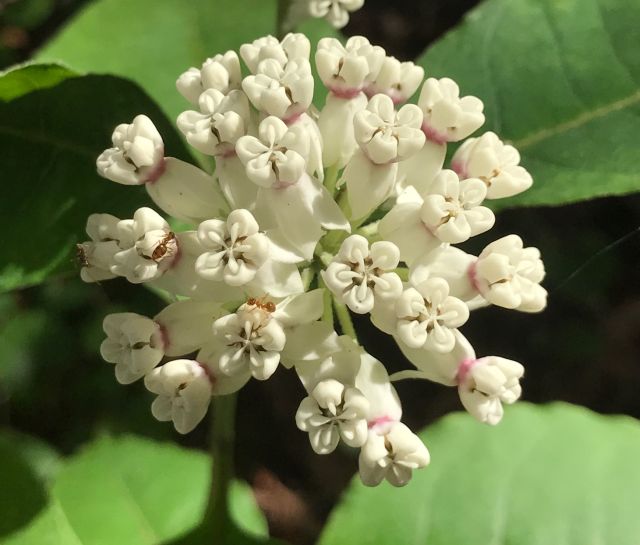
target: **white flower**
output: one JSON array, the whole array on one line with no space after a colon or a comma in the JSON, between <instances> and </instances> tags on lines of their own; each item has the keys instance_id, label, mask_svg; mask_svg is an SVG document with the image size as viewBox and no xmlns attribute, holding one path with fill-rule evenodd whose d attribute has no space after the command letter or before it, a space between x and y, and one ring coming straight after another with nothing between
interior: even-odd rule
<instances>
[{"instance_id":1,"label":"white flower","mask_svg":"<svg viewBox=\"0 0 640 545\"><path fill-rule=\"evenodd\" d=\"M325 86L334 94L342 98L354 98L377 77L385 56L385 50L378 46L372 46L366 38L361 36L351 36L344 46L335 38L322 38L318 43L315 59L318 72Z\"/></svg>"},{"instance_id":2,"label":"white flower","mask_svg":"<svg viewBox=\"0 0 640 545\"><path fill-rule=\"evenodd\" d=\"M281 366L296 373L307 393L296 413L296 425L308 434L313 450L323 455L335 450L340 441L360 450L359 466L363 483L372 486L386 479L395 486L406 485L415 469L429 464L429 451L402 422L402 406L392 380L425 379L458 389L462 403L475 418L493 425L502 418L502 405L520 397L521 364L495 356L479 358L460 330L471 310L492 304L534 313L545 306L544 271L539 252L512 235L489 244L478 258L453 246L490 229L496 220L483 199L511 196L531 186L531 177L519 164L519 153L491 132L463 143L453 157L452 170L443 170L448 144L466 138L484 123L483 102L472 96L461 97L455 81L430 78L423 83L418 105L402 105L415 94L424 78L424 69L411 62L401 62L359 35L342 42L333 38L320 39L315 54L316 69L328 92L322 109L312 106L315 82L310 64L310 40L292 32L281 40L269 35L212 58L180 75L176 88L195 106L178 117L177 124L191 146L212 158L205 170L165 155L163 140L145 115L115 128L112 146L96 162L100 175L125 185L142 185L168 221L149 208L137 209L130 220L96 213L87 220L88 240L76 246L82 279L89 283L119 276L141 283L175 301L151 318L132 313L111 314L104 319L103 358L114 364L117 381L128 384L142 377L148 389L157 394L151 412L162 421L172 420L180 434L192 430L205 415L212 397L234 393L252 379L267 380ZM412 366L392 374L353 338L335 333L332 315L344 305L357 314L369 313L374 325L391 336ZM342 27L364 0L297 0L283 13L282 28L293 28L312 13ZM243 77L240 56L251 74ZM339 312L341 331L350 331Z\"/></svg>"},{"instance_id":3,"label":"white flower","mask_svg":"<svg viewBox=\"0 0 640 545\"><path fill-rule=\"evenodd\" d=\"M328 379L317 384L308 397L301 402L296 414L296 424L300 430L308 432L311 445L314 451L319 454L327 454L334 451L341 437L348 446L357 447L363 445L367 438L368 430L366 415L370 404L358 389L352 387L348 387L334 379Z\"/></svg>"},{"instance_id":4,"label":"white flower","mask_svg":"<svg viewBox=\"0 0 640 545\"><path fill-rule=\"evenodd\" d=\"M425 196L421 211L421 218L424 225L441 241L454 244L463 242L474 236L491 229L495 222L494 214L488 207L480 206L486 195L486 185L476 177L460 181L456 173L450 170L444 170L434 179L428 194Z\"/></svg>"},{"instance_id":5,"label":"white flower","mask_svg":"<svg viewBox=\"0 0 640 545\"><path fill-rule=\"evenodd\" d=\"M239 89L242 77L238 54L234 51L228 51L224 54L219 54L205 60L200 69L192 67L180 75L176 83L177 90L192 104L197 104L200 96L206 90L213 89L225 94L235 89Z\"/></svg>"},{"instance_id":6,"label":"white flower","mask_svg":"<svg viewBox=\"0 0 640 545\"><path fill-rule=\"evenodd\" d=\"M546 305L547 292L540 284L545 275L544 266L538 249L533 247L524 248L522 239L516 235L508 235L490 244L481 252L476 263L471 272L474 284L482 296L494 305L526 312L540 312Z\"/></svg>"},{"instance_id":7,"label":"white flower","mask_svg":"<svg viewBox=\"0 0 640 545\"><path fill-rule=\"evenodd\" d=\"M116 276L110 270L114 262L114 255L121 249L118 245L119 234L117 226L120 219L108 214L91 214L87 220L86 231L91 240L77 245L77 255L79 262L82 267L80 273L82 280L89 283L110 279Z\"/></svg>"},{"instance_id":8,"label":"white flower","mask_svg":"<svg viewBox=\"0 0 640 545\"><path fill-rule=\"evenodd\" d=\"M213 330L219 341L219 369L228 376L244 374L248 369L257 380L266 380L274 373L279 363L286 341L285 328L315 321L322 312L321 290L291 297L277 304L268 300L251 298L234 313L220 318L214 322Z\"/></svg>"},{"instance_id":9,"label":"white flower","mask_svg":"<svg viewBox=\"0 0 640 545\"><path fill-rule=\"evenodd\" d=\"M191 145L203 153L210 155L223 155L234 151L235 144L239 138L247 133L250 121L250 107L246 96L242 91L236 90L226 95L215 89L208 89L199 96L198 103L200 112L192 111L185 111L177 117L177 125Z\"/></svg>"},{"instance_id":10,"label":"white flower","mask_svg":"<svg viewBox=\"0 0 640 545\"><path fill-rule=\"evenodd\" d=\"M115 364L116 379L122 384L130 384L147 374L160 362L164 355L164 345L163 336L159 325L151 319L134 313L119 313L107 315L103 322L103 330L107 335L107 339L103 341L100 347L101 356L106 361Z\"/></svg>"},{"instance_id":11,"label":"white flower","mask_svg":"<svg viewBox=\"0 0 640 545\"><path fill-rule=\"evenodd\" d=\"M162 172L164 155L164 145L161 137L151 120L146 115L137 115L131 124L121 124L116 127L112 136L113 147L104 151L97 159L97 167L99 175L118 183L128 185L139 185L155 179Z\"/></svg>"},{"instance_id":12,"label":"white flower","mask_svg":"<svg viewBox=\"0 0 640 545\"><path fill-rule=\"evenodd\" d=\"M425 281L404 291L396 303L396 315L398 319L397 334L401 341L413 348L423 348L427 350L445 353L451 351L455 344L454 330L466 322L469 316L468 307L460 300L449 295L449 286L446 281L440 278L430 278Z\"/></svg>"},{"instance_id":13,"label":"white flower","mask_svg":"<svg viewBox=\"0 0 640 545\"><path fill-rule=\"evenodd\" d=\"M399 265L399 252L397 247L392 243L385 241L374 242L369 250L368 240L360 235L350 235L342 244L339 251L322 275L325 282L334 295L354 312L364 314L371 311L376 297L383 299L396 299L402 292L402 281L393 270Z\"/></svg>"},{"instance_id":14,"label":"white flower","mask_svg":"<svg viewBox=\"0 0 640 545\"><path fill-rule=\"evenodd\" d=\"M232 286L240 286L246 284L254 279L257 271L265 262L268 258L269 248L269 242L265 235L259 232L259 227L252 214L248 210L239 209L230 213L226 221L214 219L201 223L198 229L198 238L204 249L209 250L197 259L195 266L197 273L204 278L217 281L223 281Z\"/></svg>"},{"instance_id":15,"label":"white flower","mask_svg":"<svg viewBox=\"0 0 640 545\"><path fill-rule=\"evenodd\" d=\"M281 42L276 38L272 36L267 36L256 40L250 44L243 44L240 48L240 54L252 74L256 74L259 70L261 63L266 60L275 60L283 67L289 60L309 60L310 50L310 43L308 39L305 35L298 33L288 33Z\"/></svg>"},{"instance_id":16,"label":"white flower","mask_svg":"<svg viewBox=\"0 0 640 545\"><path fill-rule=\"evenodd\" d=\"M498 424L502 418L503 414L502 403L512 404L521 396L520 378L524 375L524 368L520 363L500 357L492 356L470 361L462 367L459 373L459 393L462 403L467 411L480 421L492 425Z\"/></svg>"},{"instance_id":17,"label":"white flower","mask_svg":"<svg viewBox=\"0 0 640 545\"><path fill-rule=\"evenodd\" d=\"M359 9L364 5L364 0L309 0L309 11L312 17L321 18L326 18L334 28L343 28L349 22L349 13Z\"/></svg>"},{"instance_id":18,"label":"white flower","mask_svg":"<svg viewBox=\"0 0 640 545\"><path fill-rule=\"evenodd\" d=\"M307 110L311 104L313 98L314 82L309 61L305 59L299 59L288 61L284 66L274 59L266 59L260 63L257 74L248 76L243 80L242 87L249 99L256 109L269 115L273 115L288 121L296 118Z\"/></svg>"},{"instance_id":19,"label":"white flower","mask_svg":"<svg viewBox=\"0 0 640 545\"><path fill-rule=\"evenodd\" d=\"M262 187L284 186L296 183L305 171L306 161L310 149L309 135L297 124L289 128L282 120L270 115L260 123L257 138L253 136L243 136L237 141L236 150L241 160L245 165L247 175L251 181Z\"/></svg>"},{"instance_id":20,"label":"white flower","mask_svg":"<svg viewBox=\"0 0 640 545\"><path fill-rule=\"evenodd\" d=\"M140 283L155 279L169 268L178 254L178 246L176 237L165 220L151 209L144 207L135 211L133 219L121 220L118 224L120 245L123 249L114 255L115 264L111 268L111 272L120 276L125 276L131 283Z\"/></svg>"},{"instance_id":21,"label":"white flower","mask_svg":"<svg viewBox=\"0 0 640 545\"><path fill-rule=\"evenodd\" d=\"M415 153L422 147L425 141L424 133L420 129L423 119L421 109L412 104L406 105L396 112L391 98L384 94L376 94L369 102L366 109L355 114L354 119L355 137L357 142L371 160L377 164L384 164L403 160Z\"/></svg>"},{"instance_id":22,"label":"white flower","mask_svg":"<svg viewBox=\"0 0 640 545\"><path fill-rule=\"evenodd\" d=\"M349 224L339 207L327 190L319 181L309 176L305 170L307 166L305 158L309 155L310 137L303 124L297 123L288 128L281 119L271 116L265 119L259 126L259 138L246 136L239 139L236 148L239 157L245 165L247 176L260 187L257 197L257 208L264 207L273 223L273 227L278 228L283 243L302 260L312 258L315 248L325 229L351 230Z\"/></svg>"},{"instance_id":23,"label":"white flower","mask_svg":"<svg viewBox=\"0 0 640 545\"><path fill-rule=\"evenodd\" d=\"M480 178L487 186L487 198L492 199L508 197L518 194L530 188L533 182L531 175L520 164L520 154L513 146L504 144L494 132L488 132L477 138L473 138L464 142L456 152L452 160L452 168L462 177Z\"/></svg>"},{"instance_id":24,"label":"white flower","mask_svg":"<svg viewBox=\"0 0 640 545\"><path fill-rule=\"evenodd\" d=\"M160 367L155 369L145 377L145 385L147 389L158 396L151 405L151 410L154 417L160 421L173 421L176 430L182 434L190 433L205 416L211 400L212 388L206 369L197 362L192 360L181 359L171 361Z\"/></svg>"},{"instance_id":25,"label":"white flower","mask_svg":"<svg viewBox=\"0 0 640 545\"><path fill-rule=\"evenodd\" d=\"M437 143L455 142L465 138L475 131L484 123L483 104L478 98L471 96L459 97L459 86L452 80L448 78L437 79L429 78L424 82L418 103L424 114L424 123L423 128L427 137Z\"/></svg>"},{"instance_id":26,"label":"white flower","mask_svg":"<svg viewBox=\"0 0 640 545\"><path fill-rule=\"evenodd\" d=\"M368 440L362 448L359 459L359 469L361 480L367 486L376 486L385 479L394 486L404 486L410 481L413 470L424 467L430 463L430 456L426 447L417 435L413 434L407 426L401 423L397 422L383 435L371 430Z\"/></svg>"},{"instance_id":27,"label":"white flower","mask_svg":"<svg viewBox=\"0 0 640 545\"><path fill-rule=\"evenodd\" d=\"M423 146L425 138L420 128L422 121L422 113L416 105L405 105L396 113L392 100L387 95L379 94L371 99L366 109L356 113L354 117L354 130L355 138L362 151L352 156L342 175L342 180L346 182L350 207L354 218L363 218L392 194L397 172L397 162L403 160L419 150Z\"/></svg>"},{"instance_id":28,"label":"white flower","mask_svg":"<svg viewBox=\"0 0 640 545\"><path fill-rule=\"evenodd\" d=\"M393 101L395 105L405 102L415 93L422 82L424 77L424 69L412 62L401 62L393 56L387 56L383 61L379 72L375 79L365 90L368 96L373 96L379 93L387 94Z\"/></svg>"}]
</instances>

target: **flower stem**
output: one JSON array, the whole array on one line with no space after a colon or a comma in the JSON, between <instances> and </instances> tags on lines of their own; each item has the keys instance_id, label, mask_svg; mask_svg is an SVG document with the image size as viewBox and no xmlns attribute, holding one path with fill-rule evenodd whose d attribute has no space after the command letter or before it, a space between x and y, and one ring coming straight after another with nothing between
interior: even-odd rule
<instances>
[{"instance_id":1,"label":"flower stem","mask_svg":"<svg viewBox=\"0 0 640 545\"><path fill-rule=\"evenodd\" d=\"M332 328L334 325L334 321L333 308L332 303L333 297L331 293L327 287L321 275L318 275L318 279L319 287L324 288L323 297L323 308L322 321L327 322Z\"/></svg>"},{"instance_id":2,"label":"flower stem","mask_svg":"<svg viewBox=\"0 0 640 545\"><path fill-rule=\"evenodd\" d=\"M215 538L212 542L217 543L219 539L228 534L231 523L228 499L230 487L234 471L233 462L235 431L236 393L224 396L214 396L211 411L210 451L212 460L212 476L209 500L202 526L203 535Z\"/></svg>"},{"instance_id":3,"label":"flower stem","mask_svg":"<svg viewBox=\"0 0 640 545\"><path fill-rule=\"evenodd\" d=\"M338 177L339 172L338 163L328 167L325 173L324 183L328 191L332 197L335 196Z\"/></svg>"},{"instance_id":4,"label":"flower stem","mask_svg":"<svg viewBox=\"0 0 640 545\"><path fill-rule=\"evenodd\" d=\"M357 334L352 321L351 316L348 309L344 304L337 301L334 296L333 300L333 304L336 316L340 325L343 334L352 337L357 344L358 342Z\"/></svg>"}]
</instances>

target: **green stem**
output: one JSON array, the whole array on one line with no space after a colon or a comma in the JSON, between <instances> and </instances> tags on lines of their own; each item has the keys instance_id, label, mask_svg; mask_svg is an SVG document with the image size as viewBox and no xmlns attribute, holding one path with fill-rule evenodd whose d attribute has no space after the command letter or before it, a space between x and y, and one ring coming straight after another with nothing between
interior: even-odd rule
<instances>
[{"instance_id":1,"label":"green stem","mask_svg":"<svg viewBox=\"0 0 640 545\"><path fill-rule=\"evenodd\" d=\"M333 298L332 294L326 285L321 275L318 275L318 279L319 287L324 288L323 297L323 308L322 321L328 323L333 329L334 325L334 321L333 308L332 304Z\"/></svg>"},{"instance_id":2,"label":"green stem","mask_svg":"<svg viewBox=\"0 0 640 545\"><path fill-rule=\"evenodd\" d=\"M333 298L333 303L335 314L338 319L339 324L343 334L352 337L357 344L358 342L357 334L354 327L348 308L342 303Z\"/></svg>"},{"instance_id":3,"label":"green stem","mask_svg":"<svg viewBox=\"0 0 640 545\"><path fill-rule=\"evenodd\" d=\"M211 411L210 451L212 460L212 476L209 500L202 526L203 535L220 539L228 533L230 524L229 497L229 491L234 472L233 462L235 431L236 393L224 396L214 396Z\"/></svg>"},{"instance_id":4,"label":"green stem","mask_svg":"<svg viewBox=\"0 0 640 545\"><path fill-rule=\"evenodd\" d=\"M337 163L327 168L325 175L324 184L331 196L335 196L339 170Z\"/></svg>"}]
</instances>

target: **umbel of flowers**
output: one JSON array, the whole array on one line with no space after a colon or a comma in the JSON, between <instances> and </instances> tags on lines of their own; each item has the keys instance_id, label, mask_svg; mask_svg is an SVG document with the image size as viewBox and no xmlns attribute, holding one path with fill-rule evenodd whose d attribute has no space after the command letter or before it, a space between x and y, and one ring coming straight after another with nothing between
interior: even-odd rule
<instances>
[{"instance_id":1,"label":"umbel of flowers","mask_svg":"<svg viewBox=\"0 0 640 545\"><path fill-rule=\"evenodd\" d=\"M168 292L174 301L153 318L129 312L106 316L101 355L115 366L116 379L124 385L141 379L155 396L150 410L158 420L171 421L180 433L189 433L206 414L212 397L234 393L250 380L267 380L280 366L298 374L306 393L294 418L299 429L308 433L312 449L321 455L332 452L340 442L360 450L359 469L364 484L375 485L385 479L397 487L408 483L414 470L429 464L429 453L421 439L402 423L402 409L393 381L405 378L427 379L458 389L462 404L477 420L495 426L503 417L503 406L519 399L523 366L499 356L477 355L461 330L473 310L490 304L529 313L545 308L544 267L537 249L525 246L516 234L490 242L476 257L454 246L491 229L496 219L484 200L504 198L527 190L533 183L516 150L490 131L468 139L485 122L481 100L461 95L454 80L424 78L423 69L411 63L400 63L362 37L352 37L344 45L334 39L321 39L315 53L316 68L328 93L323 109L311 108L315 84L310 65L310 42L303 34L289 34L281 41L269 36L206 60L200 68L190 68L177 79L177 89L190 104L176 121L191 146L216 160L214 173L165 155L163 140L150 119L142 115L114 129L113 146L100 155L96 163L101 176L124 185L144 185L155 208L139 208L129 220L103 213L90 216L86 225L90 240L82 244L83 280L94 283L118 276ZM413 368L392 375L350 335L349 312L369 315L379 331L392 336ZM448 144L460 142L449 168L443 167ZM156 209L192 227L176 230ZM405 103L418 90L418 104ZM250 74L242 77L241 58Z\"/></svg>"}]
</instances>

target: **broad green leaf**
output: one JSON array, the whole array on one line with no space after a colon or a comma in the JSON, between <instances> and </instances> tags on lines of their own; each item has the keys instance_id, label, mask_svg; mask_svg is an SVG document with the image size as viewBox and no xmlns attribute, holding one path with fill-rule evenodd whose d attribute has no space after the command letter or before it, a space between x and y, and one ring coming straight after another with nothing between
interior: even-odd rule
<instances>
[{"instance_id":1,"label":"broad green leaf","mask_svg":"<svg viewBox=\"0 0 640 545\"><path fill-rule=\"evenodd\" d=\"M638 28L640 4L637 0L488 0L468 15L464 23L428 50L419 61L429 76L439 77L450 76L459 83L463 94L473 94L484 100L487 123L483 130L492 130L513 143L522 152L522 163L534 175L534 186L522 195L494 203L500 207L531 205L555 205L607 195L623 194L640 190L640 172L638 168L638 118L640 111L640 35Z\"/></svg>"},{"instance_id":2,"label":"broad green leaf","mask_svg":"<svg viewBox=\"0 0 640 545\"><path fill-rule=\"evenodd\" d=\"M44 483L51 482L61 468L62 461L60 455L50 446L39 438L9 429L0 430L0 444L11 445L11 448L15 449L37 478Z\"/></svg>"},{"instance_id":3,"label":"broad green leaf","mask_svg":"<svg viewBox=\"0 0 640 545\"><path fill-rule=\"evenodd\" d=\"M30 465L28 459L23 453L18 442L9 434L0 434L0 543L3 536L10 534L27 524L47 503L47 495L44 485L34 469Z\"/></svg>"},{"instance_id":4,"label":"broad green leaf","mask_svg":"<svg viewBox=\"0 0 640 545\"><path fill-rule=\"evenodd\" d=\"M177 77L191 66L200 66L206 58L231 49L238 50L239 45L276 32L276 0L135 0L98 0L90 4L73 19L38 55L39 60L60 60L81 71L116 74L127 77L139 83L164 109L173 118L190 106L174 87ZM326 22L319 20L305 22L304 29L315 43L323 35L336 35Z\"/></svg>"},{"instance_id":5,"label":"broad green leaf","mask_svg":"<svg viewBox=\"0 0 640 545\"><path fill-rule=\"evenodd\" d=\"M197 526L204 512L208 495L211 462L206 454L181 448L172 444L131 437L114 438L102 437L68 460L58 475L51 489L51 499L47 508L34 518L30 526L0 541L1 545L53 544L58 545L157 545L175 540ZM238 543L256 544L265 543L263 537L267 535L266 523L252 498L252 494L247 485L233 483L230 502L233 520L245 533L238 532Z\"/></svg>"},{"instance_id":6,"label":"broad green leaf","mask_svg":"<svg viewBox=\"0 0 640 545\"><path fill-rule=\"evenodd\" d=\"M272 0L135 0L99 0L89 4L40 52L39 59L60 60L82 71L114 74L127 77L141 85L165 110L173 119L189 105L174 87L177 77L191 66L199 66L206 58L230 49L236 49L243 43L275 31L276 2Z\"/></svg>"},{"instance_id":7,"label":"broad green leaf","mask_svg":"<svg viewBox=\"0 0 640 545\"><path fill-rule=\"evenodd\" d=\"M58 64L23 64L0 73L1 82L0 87L0 101L6 102L35 90L48 88L56 85L65 80L79 75L66 67Z\"/></svg>"},{"instance_id":8,"label":"broad green leaf","mask_svg":"<svg viewBox=\"0 0 640 545\"><path fill-rule=\"evenodd\" d=\"M129 218L137 207L150 203L142 187L126 187L101 179L95 172L95 161L99 153L111 144L110 137L114 127L121 122L128 122L137 114L144 113L153 119L164 138L167 155L188 160L190 156L176 131L151 99L134 83L117 77L92 75L65 79L53 87L37 89L41 84L31 83L35 90L6 102L0 102L0 163L2 167L2 198L0 202L0 232L4 233L3 258L0 268L0 292L41 282L54 272L73 269L74 244L85 239L84 228L87 216L95 212L105 212ZM0 97L5 89L16 89L16 80L24 70L31 77L44 74L45 82L56 68L38 70L32 65L0 76Z\"/></svg>"},{"instance_id":9,"label":"broad green leaf","mask_svg":"<svg viewBox=\"0 0 640 545\"><path fill-rule=\"evenodd\" d=\"M501 424L494 428L479 424L466 414L452 414L420 434L431 451L431 466L414 473L414 479L403 489L394 489L385 483L377 488L366 488L355 479L334 512L319 545L393 545L409 543L417 545L575 545L598 544L634 545L640 542L640 518L636 515L640 501L640 424L631 418L601 416L579 407L565 404L538 406L522 403L508 409Z\"/></svg>"}]
</instances>

